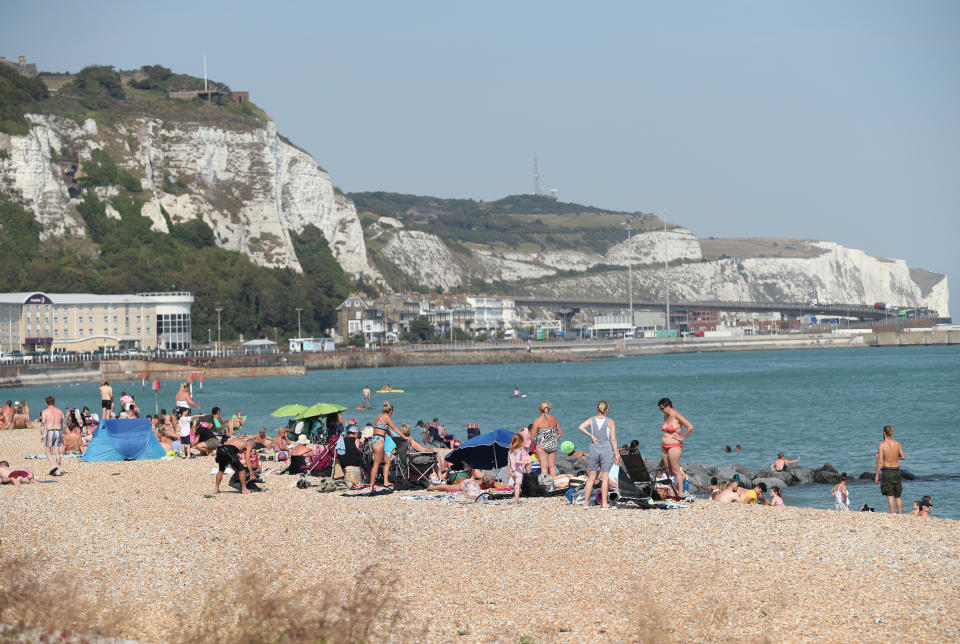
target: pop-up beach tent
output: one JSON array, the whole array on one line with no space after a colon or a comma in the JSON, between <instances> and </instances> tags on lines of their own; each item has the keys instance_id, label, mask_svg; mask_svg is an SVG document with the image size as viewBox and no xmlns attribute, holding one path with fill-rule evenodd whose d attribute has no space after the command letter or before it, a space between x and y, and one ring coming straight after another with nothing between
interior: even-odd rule
<instances>
[{"instance_id":1,"label":"pop-up beach tent","mask_svg":"<svg viewBox=\"0 0 960 644\"><path fill-rule=\"evenodd\" d=\"M89 462L158 459L165 455L165 451L152 431L150 420L137 418L135 419L113 419L101 421L94 433L94 437L79 460Z\"/></svg>"}]
</instances>

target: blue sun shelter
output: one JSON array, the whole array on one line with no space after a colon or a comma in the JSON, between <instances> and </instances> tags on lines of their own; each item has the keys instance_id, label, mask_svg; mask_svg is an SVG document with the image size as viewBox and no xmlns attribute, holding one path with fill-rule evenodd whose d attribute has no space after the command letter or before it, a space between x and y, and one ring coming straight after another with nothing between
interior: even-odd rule
<instances>
[{"instance_id":1,"label":"blue sun shelter","mask_svg":"<svg viewBox=\"0 0 960 644\"><path fill-rule=\"evenodd\" d=\"M88 462L136 460L161 459L166 453L152 430L150 421L142 418L134 419L113 419L101 421L94 433L94 437L79 460Z\"/></svg>"}]
</instances>

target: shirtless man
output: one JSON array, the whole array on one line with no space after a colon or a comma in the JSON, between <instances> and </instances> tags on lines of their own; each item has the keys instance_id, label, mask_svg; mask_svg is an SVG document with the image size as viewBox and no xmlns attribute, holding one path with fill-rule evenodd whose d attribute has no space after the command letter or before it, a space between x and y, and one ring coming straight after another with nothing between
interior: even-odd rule
<instances>
[{"instance_id":1,"label":"shirtless man","mask_svg":"<svg viewBox=\"0 0 960 644\"><path fill-rule=\"evenodd\" d=\"M883 439L878 446L876 467L875 484L881 484L881 493L887 497L889 512L902 514L902 482L899 461L906 459L901 444L893 438L894 431L892 426L888 425L883 428Z\"/></svg>"},{"instance_id":2,"label":"shirtless man","mask_svg":"<svg viewBox=\"0 0 960 644\"><path fill-rule=\"evenodd\" d=\"M242 494L252 493L247 487L248 476L251 480L256 477L250 465L252 461L252 444L238 437L231 437L216 448L216 462L218 466L218 471L215 478L215 495L220 492L220 486L226 467L230 466L238 474ZM241 462L239 456L241 452L246 454L245 462L247 463L246 468Z\"/></svg>"},{"instance_id":3,"label":"shirtless man","mask_svg":"<svg viewBox=\"0 0 960 644\"><path fill-rule=\"evenodd\" d=\"M262 426L252 438L254 442L254 449L270 449L273 443L273 439L266 435L266 429Z\"/></svg>"},{"instance_id":4,"label":"shirtless man","mask_svg":"<svg viewBox=\"0 0 960 644\"><path fill-rule=\"evenodd\" d=\"M55 398L48 395L45 399L47 407L41 414L41 439L44 445L47 458L54 467L49 472L53 477L62 475L61 463L63 446L62 435L64 416L63 412L55 406Z\"/></svg>"},{"instance_id":5,"label":"shirtless man","mask_svg":"<svg viewBox=\"0 0 960 644\"><path fill-rule=\"evenodd\" d=\"M740 502L740 496L738 483L734 480L729 482L726 488L717 495L714 500L721 503L736 503Z\"/></svg>"},{"instance_id":6,"label":"shirtless man","mask_svg":"<svg viewBox=\"0 0 960 644\"><path fill-rule=\"evenodd\" d=\"M362 400L361 409L372 409L371 392L369 384L362 389Z\"/></svg>"},{"instance_id":7,"label":"shirtless man","mask_svg":"<svg viewBox=\"0 0 960 644\"><path fill-rule=\"evenodd\" d=\"M101 419L109 419L112 417L113 403L114 396L112 388L106 379L98 389L100 394L102 411Z\"/></svg>"}]
</instances>

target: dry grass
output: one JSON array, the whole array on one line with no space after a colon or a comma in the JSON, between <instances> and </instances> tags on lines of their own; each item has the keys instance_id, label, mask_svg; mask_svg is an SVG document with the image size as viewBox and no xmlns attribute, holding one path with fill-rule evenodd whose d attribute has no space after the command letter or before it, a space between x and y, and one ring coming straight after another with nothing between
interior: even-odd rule
<instances>
[{"instance_id":1,"label":"dry grass","mask_svg":"<svg viewBox=\"0 0 960 644\"><path fill-rule=\"evenodd\" d=\"M812 258L823 254L825 250L810 245L808 240L801 240L785 238L699 238L704 260L713 260L727 257L736 258L768 257L791 258Z\"/></svg>"},{"instance_id":2,"label":"dry grass","mask_svg":"<svg viewBox=\"0 0 960 644\"><path fill-rule=\"evenodd\" d=\"M190 617L186 625L166 634L164 641L181 644L229 641L238 644L360 643L387 638L401 618L393 591L393 581L371 567L363 569L350 588L330 579L317 579L306 569L307 583L297 579L273 583L263 583L277 574L262 562L254 562L246 573L218 588L209 589L199 617ZM45 578L39 559L0 558L0 625L0 644L30 641L63 642L89 642L128 635L129 625L121 609L84 594L79 580L62 574ZM421 639L417 634L405 633L404 639ZM157 610L179 610L175 607L156 607Z\"/></svg>"},{"instance_id":3,"label":"dry grass","mask_svg":"<svg viewBox=\"0 0 960 644\"><path fill-rule=\"evenodd\" d=\"M114 636L122 631L126 621L120 611L83 592L83 587L79 580L62 574L45 578L37 559L2 557L0 563L0 643L37 641L86 642L97 638Z\"/></svg>"}]
</instances>

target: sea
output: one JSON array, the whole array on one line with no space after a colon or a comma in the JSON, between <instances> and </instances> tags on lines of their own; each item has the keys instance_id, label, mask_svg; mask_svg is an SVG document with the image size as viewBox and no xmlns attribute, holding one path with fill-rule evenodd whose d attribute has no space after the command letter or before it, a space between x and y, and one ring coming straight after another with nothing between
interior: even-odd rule
<instances>
[{"instance_id":1,"label":"sea","mask_svg":"<svg viewBox=\"0 0 960 644\"><path fill-rule=\"evenodd\" d=\"M226 416L240 410L250 431L284 425L286 419L270 416L282 404L327 402L345 406L344 419L355 418L361 425L374 420L374 411L358 410L364 385L376 390L388 385L404 392L372 395L376 409L387 399L395 406L395 423L439 418L448 431L465 440L467 423L479 423L482 432L500 428L516 430L536 419L539 401L549 400L567 439L586 452L589 441L576 427L593 414L598 400L608 401L620 444L637 439L642 453L649 458L658 457L662 418L656 402L666 396L695 427L685 444L682 462L728 465L739 463L753 469L769 466L780 450L803 467L814 468L827 464L856 478L875 469L875 455L884 425L892 425L906 455L901 467L918 478L903 483L903 506L908 511L923 494L932 497L933 516L959 520L960 511L960 346L879 348L695 353L620 357L586 362L403 367L309 371L305 376L207 380L193 385L195 398L205 412L218 405ZM45 395L54 394L59 407L85 405L98 412L99 400L96 383L6 389L1 395L12 400L28 399L33 415L39 415ZM144 414L173 407L176 382L165 382L156 396L146 381L111 382L118 399L121 389L133 394ZM833 509L828 484L784 487L786 505ZM879 512L886 511L886 500L871 478L849 485L851 509L865 503ZM526 396L512 397L515 386ZM741 451L725 452L728 445Z\"/></svg>"}]
</instances>

